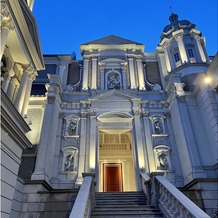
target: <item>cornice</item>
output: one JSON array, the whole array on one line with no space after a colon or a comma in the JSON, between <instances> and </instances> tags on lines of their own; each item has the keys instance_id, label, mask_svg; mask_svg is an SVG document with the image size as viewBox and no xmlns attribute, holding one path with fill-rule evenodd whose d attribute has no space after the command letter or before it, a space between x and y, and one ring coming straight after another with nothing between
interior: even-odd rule
<instances>
[{"instance_id":1,"label":"cornice","mask_svg":"<svg viewBox=\"0 0 218 218\"><path fill-rule=\"evenodd\" d=\"M2 127L6 132L22 149L31 148L32 146L31 142L29 141L25 135L25 133L29 132L31 130L30 128L14 106L10 101L3 91L1 91L1 125Z\"/></svg>"}]
</instances>

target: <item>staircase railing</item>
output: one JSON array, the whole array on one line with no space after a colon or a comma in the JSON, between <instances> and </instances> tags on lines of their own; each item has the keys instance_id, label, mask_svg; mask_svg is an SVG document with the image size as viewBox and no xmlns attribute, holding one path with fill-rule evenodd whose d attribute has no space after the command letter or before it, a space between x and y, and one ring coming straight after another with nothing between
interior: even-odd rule
<instances>
[{"instance_id":1,"label":"staircase railing","mask_svg":"<svg viewBox=\"0 0 218 218\"><path fill-rule=\"evenodd\" d=\"M94 180L95 174L93 173L84 173L82 174L84 178L83 182L81 186L75 202L71 212L69 218L89 218L91 215L91 211L93 207L94 209L95 203L95 193Z\"/></svg>"},{"instance_id":2,"label":"staircase railing","mask_svg":"<svg viewBox=\"0 0 218 218\"><path fill-rule=\"evenodd\" d=\"M211 217L202 210L188 198L164 177L159 175L152 175L148 180L148 175L142 174L141 174L143 182L146 187L144 190L147 196L148 200L148 204L149 204L156 207L160 209L164 216L168 218L194 218L192 217L201 218L209 218Z\"/></svg>"}]
</instances>

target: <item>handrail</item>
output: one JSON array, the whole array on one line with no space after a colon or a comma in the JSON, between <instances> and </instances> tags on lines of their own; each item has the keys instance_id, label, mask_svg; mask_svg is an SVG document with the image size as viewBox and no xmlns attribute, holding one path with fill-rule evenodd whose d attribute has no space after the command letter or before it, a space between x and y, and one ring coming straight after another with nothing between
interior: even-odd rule
<instances>
[{"instance_id":1,"label":"handrail","mask_svg":"<svg viewBox=\"0 0 218 218\"><path fill-rule=\"evenodd\" d=\"M82 174L84 178L83 182L81 186L75 202L71 212L69 218L89 218L91 215L91 211L95 204L95 198L94 194L95 194L94 188L94 184L93 180L94 176L94 173L84 173Z\"/></svg>"},{"instance_id":2,"label":"handrail","mask_svg":"<svg viewBox=\"0 0 218 218\"><path fill-rule=\"evenodd\" d=\"M209 218L211 217L202 210L188 198L173 185L164 177L162 176L154 176L157 181L159 185L159 206L162 212L168 217L188 217L205 218Z\"/></svg>"},{"instance_id":3,"label":"handrail","mask_svg":"<svg viewBox=\"0 0 218 218\"><path fill-rule=\"evenodd\" d=\"M164 216L168 218L194 218L192 217L199 218L210 218L210 216L203 211L180 191L162 175L164 174L160 172L154 172L149 175L145 173L140 173L142 179L143 185L144 183L143 189L145 193L147 196L147 204L150 205L154 206L160 209Z\"/></svg>"}]
</instances>

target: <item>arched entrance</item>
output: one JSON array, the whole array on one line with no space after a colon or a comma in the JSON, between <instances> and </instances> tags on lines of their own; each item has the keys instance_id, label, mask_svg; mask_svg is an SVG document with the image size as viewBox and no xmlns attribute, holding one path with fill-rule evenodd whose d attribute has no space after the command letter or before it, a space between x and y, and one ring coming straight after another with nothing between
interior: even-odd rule
<instances>
[{"instance_id":1,"label":"arched entrance","mask_svg":"<svg viewBox=\"0 0 218 218\"><path fill-rule=\"evenodd\" d=\"M99 137L98 140L98 187L99 191L104 192L109 192L132 191L136 191L135 166L135 162L134 147L132 141L132 116L122 113L113 113L108 113L98 117L98 122L100 122L98 134Z\"/></svg>"}]
</instances>

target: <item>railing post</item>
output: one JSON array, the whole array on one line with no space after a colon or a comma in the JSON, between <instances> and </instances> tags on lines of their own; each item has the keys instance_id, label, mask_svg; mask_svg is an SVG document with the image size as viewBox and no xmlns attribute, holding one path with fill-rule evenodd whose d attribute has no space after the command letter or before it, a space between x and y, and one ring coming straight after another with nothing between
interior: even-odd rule
<instances>
[{"instance_id":1,"label":"railing post","mask_svg":"<svg viewBox=\"0 0 218 218\"><path fill-rule=\"evenodd\" d=\"M93 173L82 173L83 178L84 178L75 202L71 212L69 218L89 218L91 215L91 211L92 209L95 205L95 198L94 181L95 174Z\"/></svg>"},{"instance_id":2,"label":"railing post","mask_svg":"<svg viewBox=\"0 0 218 218\"><path fill-rule=\"evenodd\" d=\"M91 206L92 210L95 206L95 184L94 180L95 176L95 173L89 173L91 172L87 173L82 173L82 177L84 178L88 176L92 177L93 179L92 178L92 183L90 189Z\"/></svg>"},{"instance_id":3,"label":"railing post","mask_svg":"<svg viewBox=\"0 0 218 218\"><path fill-rule=\"evenodd\" d=\"M154 172L150 174L151 178L150 181L151 179L151 197L150 201L151 205L156 207L157 208L158 208L160 195L159 185L156 179L155 180L155 176L160 175L162 176L164 174L160 172Z\"/></svg>"}]
</instances>

